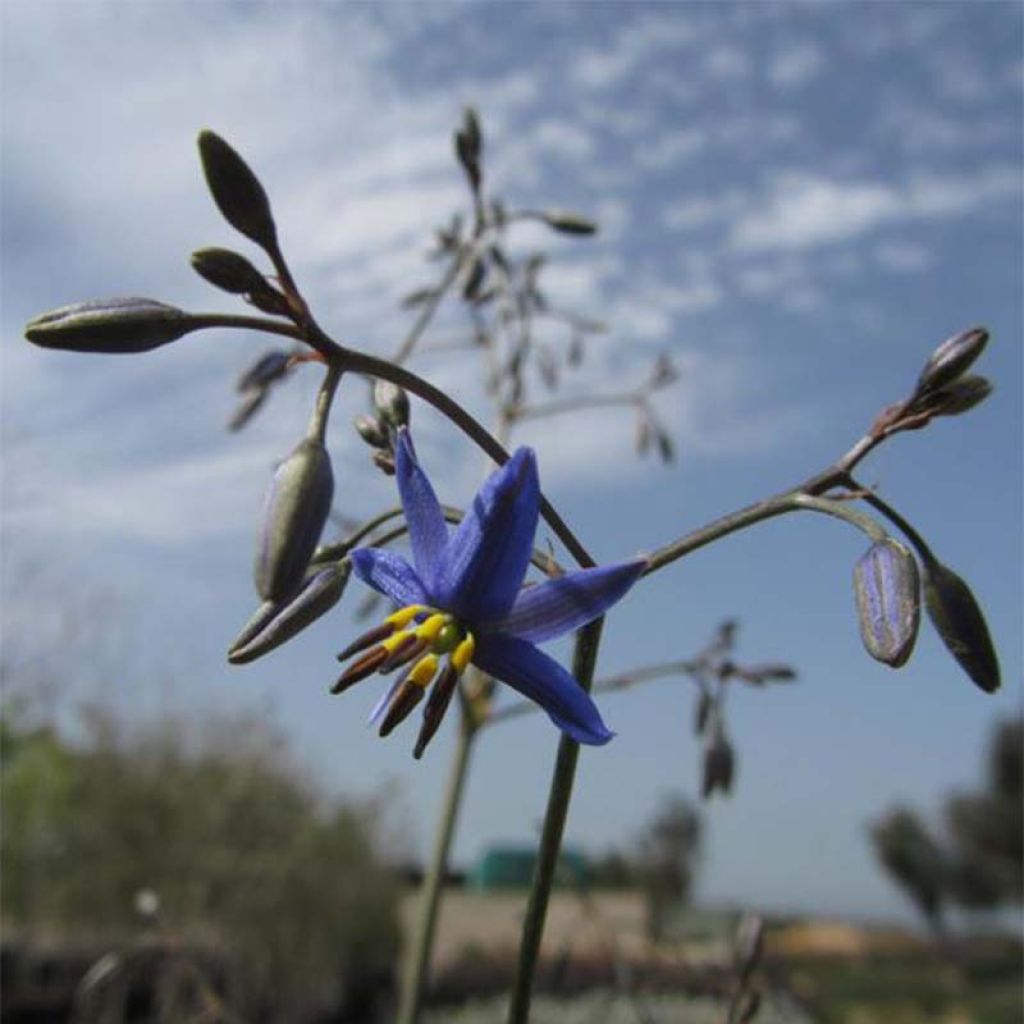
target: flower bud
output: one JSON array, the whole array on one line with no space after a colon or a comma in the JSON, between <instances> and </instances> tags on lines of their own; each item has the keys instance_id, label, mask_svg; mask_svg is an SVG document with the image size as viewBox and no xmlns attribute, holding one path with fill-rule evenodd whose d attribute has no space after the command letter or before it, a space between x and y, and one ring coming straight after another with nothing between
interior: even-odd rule
<instances>
[{"instance_id":1,"label":"flower bud","mask_svg":"<svg viewBox=\"0 0 1024 1024\"><path fill-rule=\"evenodd\" d=\"M599 228L596 223L580 215L568 211L556 210L548 210L542 212L541 216L548 226L561 233L586 236L595 234Z\"/></svg>"},{"instance_id":2,"label":"flower bud","mask_svg":"<svg viewBox=\"0 0 1024 1024\"><path fill-rule=\"evenodd\" d=\"M694 732L698 737L703 734L711 715L714 703L710 694L707 690L701 689L698 695L695 706L693 724Z\"/></svg>"},{"instance_id":3,"label":"flower bud","mask_svg":"<svg viewBox=\"0 0 1024 1024\"><path fill-rule=\"evenodd\" d=\"M239 392L244 392L252 389L265 387L283 377L288 371L291 354L283 350L271 350L263 355L247 369L242 374L237 381L236 388Z\"/></svg>"},{"instance_id":4,"label":"flower bud","mask_svg":"<svg viewBox=\"0 0 1024 1024\"><path fill-rule=\"evenodd\" d=\"M929 404L933 409L933 415L950 416L962 414L984 401L992 392L993 386L987 378L976 375L966 375L932 393L929 397Z\"/></svg>"},{"instance_id":5,"label":"flower bud","mask_svg":"<svg viewBox=\"0 0 1024 1024\"><path fill-rule=\"evenodd\" d=\"M869 654L877 660L893 667L902 666L909 658L914 646L920 621L920 582L916 560L906 547L893 539L889 538L873 544L854 566L854 593L862 641Z\"/></svg>"},{"instance_id":6,"label":"flower bud","mask_svg":"<svg viewBox=\"0 0 1024 1024\"><path fill-rule=\"evenodd\" d=\"M982 353L989 339L989 333L983 328L978 327L960 333L944 341L933 353L920 374L917 385L917 392L933 391L944 386L960 377Z\"/></svg>"},{"instance_id":7,"label":"flower bud","mask_svg":"<svg viewBox=\"0 0 1024 1024\"><path fill-rule=\"evenodd\" d=\"M292 596L299 585L318 542L329 511L333 494L333 477L330 458L324 446L314 439L305 438L277 468L266 500L262 528L254 568L254 578L257 591L265 600L279 602Z\"/></svg>"},{"instance_id":8,"label":"flower bud","mask_svg":"<svg viewBox=\"0 0 1024 1024\"><path fill-rule=\"evenodd\" d=\"M230 432L236 432L242 429L262 406L266 399L268 392L266 386L258 386L242 393L243 397L228 420L227 427Z\"/></svg>"},{"instance_id":9,"label":"flower bud","mask_svg":"<svg viewBox=\"0 0 1024 1024\"><path fill-rule=\"evenodd\" d=\"M286 603L265 602L243 629L228 651L228 660L233 664L243 664L262 656L296 635L332 608L341 598L350 575L350 563L346 561L322 569L306 579L295 596Z\"/></svg>"},{"instance_id":10,"label":"flower bud","mask_svg":"<svg viewBox=\"0 0 1024 1024\"><path fill-rule=\"evenodd\" d=\"M408 427L410 418L410 405L408 396L404 389L390 381L378 377L374 385L373 398L375 409L380 419L394 428Z\"/></svg>"},{"instance_id":11,"label":"flower bud","mask_svg":"<svg viewBox=\"0 0 1024 1024\"><path fill-rule=\"evenodd\" d=\"M385 449L389 448L389 440L386 428L374 417L365 414L355 417L353 422L356 430L364 442L374 448Z\"/></svg>"},{"instance_id":12,"label":"flower bud","mask_svg":"<svg viewBox=\"0 0 1024 1024\"><path fill-rule=\"evenodd\" d=\"M969 586L955 573L947 567L930 559L925 565L924 593L926 608L936 629L947 648L975 684L988 693L996 692L1001 684L999 662L983 614Z\"/></svg>"},{"instance_id":13,"label":"flower bud","mask_svg":"<svg viewBox=\"0 0 1024 1024\"><path fill-rule=\"evenodd\" d=\"M718 789L727 794L730 792L734 776L735 758L732 746L726 738L721 728L716 728L705 746L703 763L702 784L702 798L707 799Z\"/></svg>"},{"instance_id":14,"label":"flower bud","mask_svg":"<svg viewBox=\"0 0 1024 1024\"><path fill-rule=\"evenodd\" d=\"M198 142L203 168L209 189L221 213L234 228L266 249L276 247L276 229L267 195L257 177L237 152L219 136L209 129L199 133Z\"/></svg>"},{"instance_id":15,"label":"flower bud","mask_svg":"<svg viewBox=\"0 0 1024 1024\"><path fill-rule=\"evenodd\" d=\"M25 327L25 336L30 342L45 348L109 354L128 354L148 351L173 341L202 325L197 319L177 308L152 300L141 298L116 298L105 300L96 300L65 306L33 318Z\"/></svg>"},{"instance_id":16,"label":"flower bud","mask_svg":"<svg viewBox=\"0 0 1024 1024\"><path fill-rule=\"evenodd\" d=\"M782 663L765 663L748 666L736 667L735 674L737 678L754 685L762 685L767 682L787 682L794 681L797 677L797 672L792 666Z\"/></svg>"},{"instance_id":17,"label":"flower bud","mask_svg":"<svg viewBox=\"0 0 1024 1024\"><path fill-rule=\"evenodd\" d=\"M481 180L480 158L482 146L482 134L478 118L473 108L466 108L462 127L455 132L455 147L457 158L463 167L474 193L479 191Z\"/></svg>"},{"instance_id":18,"label":"flower bud","mask_svg":"<svg viewBox=\"0 0 1024 1024\"><path fill-rule=\"evenodd\" d=\"M191 265L198 274L211 284L231 294L247 294L260 291L270 287L265 278L249 260L234 251L222 248L205 248L193 252L190 258Z\"/></svg>"}]
</instances>

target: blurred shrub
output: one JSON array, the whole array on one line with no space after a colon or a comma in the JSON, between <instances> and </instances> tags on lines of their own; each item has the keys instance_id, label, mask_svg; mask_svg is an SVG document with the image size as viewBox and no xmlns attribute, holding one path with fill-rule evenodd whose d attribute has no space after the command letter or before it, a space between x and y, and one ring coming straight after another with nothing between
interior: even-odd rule
<instances>
[{"instance_id":1,"label":"blurred shrub","mask_svg":"<svg viewBox=\"0 0 1024 1024\"><path fill-rule=\"evenodd\" d=\"M396 890L388 873L377 859L377 823L373 810L324 800L290 762L283 741L261 721L222 718L198 730L170 717L146 728L124 726L105 710L87 715L84 740L72 745L48 729L19 728L8 721L3 728L2 792L5 820L2 841L2 881L7 922L81 939L120 941L139 930L132 901L141 889L160 894L160 929L188 941L217 944L240 968L249 1011L263 1018L293 1020L335 1005L363 981L388 975L397 947Z\"/></svg>"}]
</instances>

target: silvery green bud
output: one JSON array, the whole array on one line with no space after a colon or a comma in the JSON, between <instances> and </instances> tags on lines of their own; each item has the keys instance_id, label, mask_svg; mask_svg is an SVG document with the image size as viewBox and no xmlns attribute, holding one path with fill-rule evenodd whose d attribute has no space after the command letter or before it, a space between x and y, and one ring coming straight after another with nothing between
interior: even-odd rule
<instances>
[{"instance_id":1,"label":"silvery green bud","mask_svg":"<svg viewBox=\"0 0 1024 1024\"><path fill-rule=\"evenodd\" d=\"M246 625L228 651L228 660L233 664L243 664L262 656L296 635L332 608L341 598L350 575L350 563L346 561L322 569L306 579L295 596L286 603L265 602Z\"/></svg>"},{"instance_id":2,"label":"silvery green bud","mask_svg":"<svg viewBox=\"0 0 1024 1024\"><path fill-rule=\"evenodd\" d=\"M241 157L226 141L209 129L199 133L198 142L203 168L209 189L222 215L237 230L266 249L276 247L276 229L267 195L257 177Z\"/></svg>"},{"instance_id":3,"label":"silvery green bud","mask_svg":"<svg viewBox=\"0 0 1024 1024\"><path fill-rule=\"evenodd\" d=\"M917 387L918 392L933 391L959 378L981 354L989 339L989 334L984 328L978 327L960 333L946 340L934 351L919 376Z\"/></svg>"},{"instance_id":4,"label":"silvery green bud","mask_svg":"<svg viewBox=\"0 0 1024 1024\"><path fill-rule=\"evenodd\" d=\"M933 415L950 416L962 414L984 401L992 392L993 386L987 378L976 375L966 375L931 393L929 397L929 404L933 409Z\"/></svg>"},{"instance_id":5,"label":"silvery green bud","mask_svg":"<svg viewBox=\"0 0 1024 1024\"><path fill-rule=\"evenodd\" d=\"M40 315L29 321L25 329L25 337L31 342L44 348L108 354L132 354L148 351L173 341L203 325L197 319L177 308L146 298L116 298L105 300L95 300L69 305Z\"/></svg>"},{"instance_id":6,"label":"silvery green bud","mask_svg":"<svg viewBox=\"0 0 1024 1024\"><path fill-rule=\"evenodd\" d=\"M889 538L873 544L854 566L854 591L861 638L868 653L877 660L893 667L902 666L910 657L918 632L920 617L920 582L916 560L906 547L893 539Z\"/></svg>"},{"instance_id":7,"label":"silvery green bud","mask_svg":"<svg viewBox=\"0 0 1024 1024\"><path fill-rule=\"evenodd\" d=\"M363 414L356 417L353 422L357 432L368 445L380 449L386 449L390 446L386 428L374 417Z\"/></svg>"},{"instance_id":8,"label":"silvery green bud","mask_svg":"<svg viewBox=\"0 0 1024 1024\"><path fill-rule=\"evenodd\" d=\"M193 269L202 277L214 286L232 294L248 294L261 291L269 287L265 278L249 260L234 251L222 248L211 247L198 250L192 253L190 260Z\"/></svg>"},{"instance_id":9,"label":"silvery green bud","mask_svg":"<svg viewBox=\"0 0 1024 1024\"><path fill-rule=\"evenodd\" d=\"M1001 684L999 662L982 612L969 586L955 573L947 567L933 560L925 562L924 592L926 608L936 629L947 648L975 684L988 693L996 692Z\"/></svg>"},{"instance_id":10,"label":"silvery green bud","mask_svg":"<svg viewBox=\"0 0 1024 1024\"><path fill-rule=\"evenodd\" d=\"M599 228L596 223L580 215L568 211L556 210L542 211L541 217L551 228L562 233L577 235L594 235Z\"/></svg>"},{"instance_id":11,"label":"silvery green bud","mask_svg":"<svg viewBox=\"0 0 1024 1024\"><path fill-rule=\"evenodd\" d=\"M378 377L375 383L373 394L374 405L380 419L396 429L409 426L410 417L410 405L408 396L404 389L392 382Z\"/></svg>"},{"instance_id":12,"label":"silvery green bud","mask_svg":"<svg viewBox=\"0 0 1024 1024\"><path fill-rule=\"evenodd\" d=\"M291 597L298 588L318 542L329 512L333 493L333 477L330 458L322 443L306 437L276 469L265 505L262 527L254 567L254 577L257 593L267 601L280 602Z\"/></svg>"}]
</instances>

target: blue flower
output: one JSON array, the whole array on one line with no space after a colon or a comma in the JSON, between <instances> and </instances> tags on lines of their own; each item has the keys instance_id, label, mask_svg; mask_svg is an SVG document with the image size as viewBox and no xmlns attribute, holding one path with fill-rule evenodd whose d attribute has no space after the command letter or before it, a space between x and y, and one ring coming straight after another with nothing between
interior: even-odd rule
<instances>
[{"instance_id":1,"label":"blue flower","mask_svg":"<svg viewBox=\"0 0 1024 1024\"><path fill-rule=\"evenodd\" d=\"M355 575L396 603L398 610L343 651L340 661L361 653L332 688L337 693L373 673L411 665L380 702L371 720L381 722L380 733L385 736L418 704L432 684L415 753L419 757L439 725L461 675L470 663L539 704L562 730L579 743L604 744L612 737L591 698L566 670L534 645L575 630L601 615L630 589L646 567L643 559L573 572L535 585L523 585L531 557L539 514L540 492L535 454L522 447L482 485L461 523L450 533L430 481L419 465L407 430L400 430L396 446L396 477L411 541L412 561L384 549L362 548L351 554Z\"/></svg>"}]
</instances>

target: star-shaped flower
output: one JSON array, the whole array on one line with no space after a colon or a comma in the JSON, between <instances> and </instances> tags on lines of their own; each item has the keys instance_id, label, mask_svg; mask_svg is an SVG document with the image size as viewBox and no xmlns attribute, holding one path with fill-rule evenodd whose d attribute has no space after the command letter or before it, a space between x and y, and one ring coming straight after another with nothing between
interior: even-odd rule
<instances>
[{"instance_id":1,"label":"star-shaped flower","mask_svg":"<svg viewBox=\"0 0 1024 1024\"><path fill-rule=\"evenodd\" d=\"M577 629L601 615L633 586L645 567L643 559L578 571L525 586L539 514L540 492L535 454L522 447L482 485L460 524L450 533L432 485L418 463L407 431L402 429L396 442L396 477L412 546L412 563L389 550L361 548L350 555L355 573L365 582L391 599L400 609L339 654L341 660L360 654L336 683L336 693L377 671L385 672L411 665L385 695L372 716L385 736L410 713L433 683L414 755L419 757L440 723L462 671L471 663L539 704L563 731L580 743L603 744L612 738L590 696L560 664L534 646Z\"/></svg>"}]
</instances>

